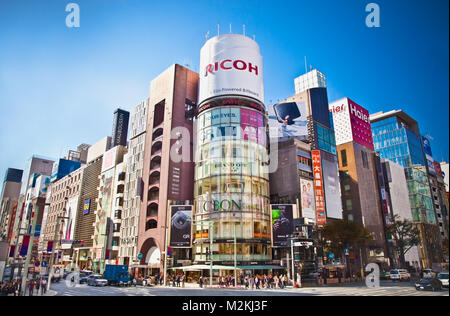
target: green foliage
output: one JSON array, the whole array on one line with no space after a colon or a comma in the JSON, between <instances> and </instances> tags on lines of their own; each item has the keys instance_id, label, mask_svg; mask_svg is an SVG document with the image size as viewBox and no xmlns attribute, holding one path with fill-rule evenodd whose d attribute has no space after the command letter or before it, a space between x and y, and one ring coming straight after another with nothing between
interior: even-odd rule
<instances>
[{"instance_id":1,"label":"green foliage","mask_svg":"<svg viewBox=\"0 0 450 316\"><path fill-rule=\"evenodd\" d=\"M395 250L398 254L400 258L401 264L403 267L405 264L405 254L413 247L419 245L421 241L420 236L420 231L418 227L411 221L405 219L403 220L397 215L395 215L393 223L387 226L387 232L392 238L393 242L393 246Z\"/></svg>"},{"instance_id":2,"label":"green foliage","mask_svg":"<svg viewBox=\"0 0 450 316\"><path fill-rule=\"evenodd\" d=\"M346 220L340 220L338 221L334 221L324 226L323 233L323 240L322 242L325 249L334 253L343 253L346 248L362 248L368 244L373 238L370 232L364 227L354 222Z\"/></svg>"}]
</instances>

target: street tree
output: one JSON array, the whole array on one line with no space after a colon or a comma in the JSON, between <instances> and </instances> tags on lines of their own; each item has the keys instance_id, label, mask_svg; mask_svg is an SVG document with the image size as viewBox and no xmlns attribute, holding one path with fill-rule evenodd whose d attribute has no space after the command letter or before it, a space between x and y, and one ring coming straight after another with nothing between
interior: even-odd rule
<instances>
[{"instance_id":1,"label":"street tree","mask_svg":"<svg viewBox=\"0 0 450 316\"><path fill-rule=\"evenodd\" d=\"M394 249L398 255L400 267L405 269L406 265L405 255L411 248L420 244L420 232L417 226L411 221L406 219L402 219L397 215L395 215L394 220L391 224L387 226L387 232L391 237L393 241L393 245Z\"/></svg>"},{"instance_id":2,"label":"street tree","mask_svg":"<svg viewBox=\"0 0 450 316\"><path fill-rule=\"evenodd\" d=\"M366 247L366 246L373 238L371 233L364 227L356 222L345 220L338 220L326 224L323 229L323 237L324 241L322 241L324 248L328 251L336 254L340 254L342 258L348 258L345 254L345 249L353 249L355 252ZM351 268L347 261L347 266L350 270L349 272L351 276Z\"/></svg>"}]
</instances>

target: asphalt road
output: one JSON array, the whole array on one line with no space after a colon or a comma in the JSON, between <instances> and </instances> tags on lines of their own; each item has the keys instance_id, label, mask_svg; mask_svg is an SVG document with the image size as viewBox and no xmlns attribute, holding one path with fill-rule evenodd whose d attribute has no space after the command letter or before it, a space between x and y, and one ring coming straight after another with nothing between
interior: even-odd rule
<instances>
[{"instance_id":1,"label":"asphalt road","mask_svg":"<svg viewBox=\"0 0 450 316\"><path fill-rule=\"evenodd\" d=\"M422 291L418 291L409 283L402 283L382 282L381 286L377 288L368 288L364 286L354 284L337 286L304 288L299 289L253 290L217 289L183 288L157 287L145 287L140 286L134 287L93 287L85 285L70 286L70 282L62 281L52 285L52 293L58 296L228 296L232 297L241 296L337 296L449 296L448 290L444 290L440 292Z\"/></svg>"}]
</instances>

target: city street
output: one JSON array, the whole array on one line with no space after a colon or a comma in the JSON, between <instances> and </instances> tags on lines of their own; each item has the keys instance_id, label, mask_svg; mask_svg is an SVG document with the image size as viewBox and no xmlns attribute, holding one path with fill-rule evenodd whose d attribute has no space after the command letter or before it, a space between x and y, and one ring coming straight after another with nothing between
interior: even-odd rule
<instances>
[{"instance_id":1,"label":"city street","mask_svg":"<svg viewBox=\"0 0 450 316\"><path fill-rule=\"evenodd\" d=\"M76 287L68 287L65 282L60 282L52 286L52 291L51 295L62 296L449 296L448 290L444 290L440 292L416 291L411 283L401 283L383 282L379 288L369 288L359 285L352 285L321 287L315 287L298 289L256 290L218 289L182 288L158 287L149 287L145 288L140 286L120 288L118 287L93 287L85 285L81 285Z\"/></svg>"}]
</instances>

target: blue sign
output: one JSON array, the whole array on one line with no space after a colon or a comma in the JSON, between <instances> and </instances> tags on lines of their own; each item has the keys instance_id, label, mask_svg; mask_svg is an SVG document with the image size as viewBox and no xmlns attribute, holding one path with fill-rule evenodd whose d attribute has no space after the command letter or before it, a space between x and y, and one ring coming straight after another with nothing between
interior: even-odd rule
<instances>
[{"instance_id":1,"label":"blue sign","mask_svg":"<svg viewBox=\"0 0 450 316\"><path fill-rule=\"evenodd\" d=\"M333 259L335 257L333 253L330 253L329 256L330 259Z\"/></svg>"},{"instance_id":2,"label":"blue sign","mask_svg":"<svg viewBox=\"0 0 450 316\"><path fill-rule=\"evenodd\" d=\"M41 266L40 265L40 261L38 260L36 260L34 265L37 267Z\"/></svg>"},{"instance_id":3,"label":"blue sign","mask_svg":"<svg viewBox=\"0 0 450 316\"><path fill-rule=\"evenodd\" d=\"M344 251L345 253L345 255L349 255L349 249L346 248Z\"/></svg>"},{"instance_id":4,"label":"blue sign","mask_svg":"<svg viewBox=\"0 0 450 316\"><path fill-rule=\"evenodd\" d=\"M143 258L143 254L141 253L139 253L137 257L137 258L141 260Z\"/></svg>"},{"instance_id":5,"label":"blue sign","mask_svg":"<svg viewBox=\"0 0 450 316\"><path fill-rule=\"evenodd\" d=\"M47 267L47 262L45 261L42 262L42 267L45 267L43 268Z\"/></svg>"},{"instance_id":6,"label":"blue sign","mask_svg":"<svg viewBox=\"0 0 450 316\"><path fill-rule=\"evenodd\" d=\"M89 199L84 201L83 214L86 215L90 213L90 208L91 200Z\"/></svg>"}]
</instances>

